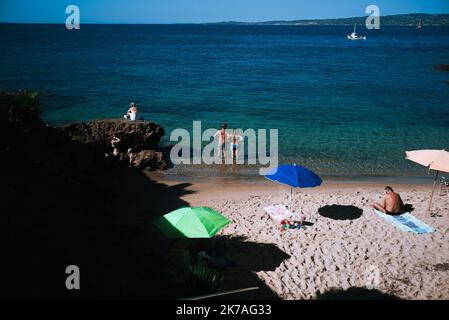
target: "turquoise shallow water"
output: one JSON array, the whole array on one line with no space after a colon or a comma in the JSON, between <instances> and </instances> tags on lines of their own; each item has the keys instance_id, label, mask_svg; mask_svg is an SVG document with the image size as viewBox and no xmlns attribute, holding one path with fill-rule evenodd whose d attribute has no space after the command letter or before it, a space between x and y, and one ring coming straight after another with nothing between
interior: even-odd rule
<instances>
[{"instance_id":1,"label":"turquoise shallow water","mask_svg":"<svg viewBox=\"0 0 449 320\"><path fill-rule=\"evenodd\" d=\"M368 35L367 41L347 41L346 36L353 27L172 25L82 25L79 31L68 31L61 25L0 25L0 89L27 88L40 91L44 120L53 124L97 118L122 116L131 100L137 102L144 117L160 123L168 133L175 128L191 128L193 120L201 120L204 128L215 127L226 121L231 128L279 128L279 149L282 162L295 162L305 165L322 174L353 175L426 175L425 169L404 160L404 150L427 148L449 148L449 87L445 82L449 74L433 69L436 64L449 63L449 28L413 28L393 27L370 31L360 28L359 32Z\"/></svg>"}]
</instances>

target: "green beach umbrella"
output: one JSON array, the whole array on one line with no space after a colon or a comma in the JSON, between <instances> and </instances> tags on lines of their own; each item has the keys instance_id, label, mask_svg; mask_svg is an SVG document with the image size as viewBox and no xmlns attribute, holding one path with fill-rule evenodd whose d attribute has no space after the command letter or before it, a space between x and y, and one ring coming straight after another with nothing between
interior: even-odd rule
<instances>
[{"instance_id":1,"label":"green beach umbrella","mask_svg":"<svg viewBox=\"0 0 449 320\"><path fill-rule=\"evenodd\" d=\"M154 222L159 229L169 238L211 238L220 230L229 223L229 220L218 212L208 207L184 207L167 214L158 219Z\"/></svg>"}]
</instances>

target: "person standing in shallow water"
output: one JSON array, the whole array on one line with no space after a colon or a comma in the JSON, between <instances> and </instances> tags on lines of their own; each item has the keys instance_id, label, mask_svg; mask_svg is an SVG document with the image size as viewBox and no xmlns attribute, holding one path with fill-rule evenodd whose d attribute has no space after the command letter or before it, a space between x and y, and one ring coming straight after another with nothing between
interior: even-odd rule
<instances>
[{"instance_id":1,"label":"person standing in shallow water","mask_svg":"<svg viewBox=\"0 0 449 320\"><path fill-rule=\"evenodd\" d=\"M233 132L231 136L230 135L231 145L231 153L233 161L234 161L234 157L236 162L238 158L239 147L239 143L243 140L243 137L239 135L236 131L236 129L233 129Z\"/></svg>"},{"instance_id":2,"label":"person standing in shallow water","mask_svg":"<svg viewBox=\"0 0 449 320\"><path fill-rule=\"evenodd\" d=\"M394 192L394 191L391 186L386 186L385 189L385 194L386 192L384 199L383 204L375 203L372 204L372 207L386 214L392 215L401 213L403 208L403 202L399 194Z\"/></svg>"},{"instance_id":3,"label":"person standing in shallow water","mask_svg":"<svg viewBox=\"0 0 449 320\"><path fill-rule=\"evenodd\" d=\"M214 136L214 138L218 136L219 138L218 143L218 147L219 147L217 156L221 159L221 156L223 153L223 157L226 158L226 143L227 139L231 136L226 132L227 126L227 124L226 123L222 124L220 131L219 129Z\"/></svg>"}]
</instances>

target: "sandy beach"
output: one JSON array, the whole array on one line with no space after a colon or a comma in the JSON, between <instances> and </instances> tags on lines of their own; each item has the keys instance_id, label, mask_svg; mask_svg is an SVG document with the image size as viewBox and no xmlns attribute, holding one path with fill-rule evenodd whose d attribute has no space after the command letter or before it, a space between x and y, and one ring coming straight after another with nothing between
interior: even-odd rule
<instances>
[{"instance_id":1,"label":"sandy beach","mask_svg":"<svg viewBox=\"0 0 449 320\"><path fill-rule=\"evenodd\" d=\"M437 217L431 217L426 211L432 185L423 184L409 185L392 185L401 195L405 203L413 207L412 214L434 228L436 232L420 235L403 232L375 215L369 204L373 201L381 201L384 184L376 183L352 183L326 182L318 188L297 190L294 194L293 201L294 208L299 208L306 216L306 228L298 230L280 231L278 223L274 222L263 209L270 204L283 204L288 202L288 188L267 181L250 184L227 182L220 184L209 182L183 183L185 188L182 200L190 206L209 206L219 211L232 222L215 236L230 239L223 243L224 253L238 266L245 266L276 296L282 299L310 299L323 298L333 290L339 291L357 288L377 289L379 293L402 299L449 299L449 244L447 240L449 220L449 196L436 194L432 210L439 213ZM235 289L237 285L242 285L242 279L238 280L238 272L234 270L227 273L229 289ZM150 178L174 188L179 182L151 172ZM239 245L233 246L232 239L238 239ZM252 243L252 246L246 247L240 243Z\"/></svg>"}]
</instances>

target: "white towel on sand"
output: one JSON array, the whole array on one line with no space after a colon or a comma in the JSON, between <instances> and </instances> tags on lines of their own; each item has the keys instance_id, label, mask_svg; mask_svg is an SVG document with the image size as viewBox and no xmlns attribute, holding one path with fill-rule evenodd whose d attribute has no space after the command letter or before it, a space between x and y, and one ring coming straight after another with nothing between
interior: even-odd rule
<instances>
[{"instance_id":1,"label":"white towel on sand","mask_svg":"<svg viewBox=\"0 0 449 320\"><path fill-rule=\"evenodd\" d=\"M435 230L409 213L406 213L398 215L388 215L383 213L378 210L374 210L375 214L380 217L387 221L401 230L407 232L412 232L418 234L433 232Z\"/></svg>"},{"instance_id":2,"label":"white towel on sand","mask_svg":"<svg viewBox=\"0 0 449 320\"><path fill-rule=\"evenodd\" d=\"M272 219L276 221L280 221L284 219L291 219L295 221L300 221L301 219L301 215L294 212L290 211L286 205L272 205L265 207L265 211L269 214Z\"/></svg>"}]
</instances>

